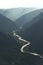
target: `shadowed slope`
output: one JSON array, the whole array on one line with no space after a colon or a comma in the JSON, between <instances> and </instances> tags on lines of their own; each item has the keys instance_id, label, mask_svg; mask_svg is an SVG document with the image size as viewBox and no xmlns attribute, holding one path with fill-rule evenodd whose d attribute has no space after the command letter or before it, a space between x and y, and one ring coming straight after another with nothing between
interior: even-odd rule
<instances>
[{"instance_id":1,"label":"shadowed slope","mask_svg":"<svg viewBox=\"0 0 43 65\"><path fill-rule=\"evenodd\" d=\"M18 27L15 22L14 22L10 20L4 16L0 14L0 32L5 32L3 33L9 34L14 30L18 30Z\"/></svg>"},{"instance_id":2,"label":"shadowed slope","mask_svg":"<svg viewBox=\"0 0 43 65\"><path fill-rule=\"evenodd\" d=\"M31 42L32 43L31 46L30 51L32 51L43 55L43 13L40 13L34 20L33 18L34 23L29 27L22 31L20 34L23 38ZM28 22L28 24L29 24L29 23Z\"/></svg>"}]
</instances>

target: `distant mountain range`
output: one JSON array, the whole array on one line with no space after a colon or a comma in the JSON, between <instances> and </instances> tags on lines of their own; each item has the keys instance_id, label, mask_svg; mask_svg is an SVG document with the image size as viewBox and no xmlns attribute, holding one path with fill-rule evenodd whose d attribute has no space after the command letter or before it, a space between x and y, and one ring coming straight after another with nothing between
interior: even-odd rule
<instances>
[{"instance_id":1,"label":"distant mountain range","mask_svg":"<svg viewBox=\"0 0 43 65\"><path fill-rule=\"evenodd\" d=\"M34 10L37 10L34 8L14 8L10 9L4 9L0 10L0 13L5 16L14 21L17 20L17 19L25 14Z\"/></svg>"},{"instance_id":2,"label":"distant mountain range","mask_svg":"<svg viewBox=\"0 0 43 65\"><path fill-rule=\"evenodd\" d=\"M23 25L29 22L39 14L42 12L43 12L43 9L37 9L39 10L35 10L25 14L18 19L16 21L17 25L21 26L19 27L25 26ZM33 21L32 20L32 22L33 22Z\"/></svg>"},{"instance_id":3,"label":"distant mountain range","mask_svg":"<svg viewBox=\"0 0 43 65\"><path fill-rule=\"evenodd\" d=\"M4 16L0 14L0 32L2 32L8 34L9 34L13 31L18 30L18 27L15 22L12 21Z\"/></svg>"},{"instance_id":4,"label":"distant mountain range","mask_svg":"<svg viewBox=\"0 0 43 65\"><path fill-rule=\"evenodd\" d=\"M12 9L0 10L0 14L1 14L6 17L15 22L16 22L16 24L20 27L24 26L24 24L28 23L30 21L35 17L41 12L43 12L43 9L39 9L31 8L14 8Z\"/></svg>"}]
</instances>

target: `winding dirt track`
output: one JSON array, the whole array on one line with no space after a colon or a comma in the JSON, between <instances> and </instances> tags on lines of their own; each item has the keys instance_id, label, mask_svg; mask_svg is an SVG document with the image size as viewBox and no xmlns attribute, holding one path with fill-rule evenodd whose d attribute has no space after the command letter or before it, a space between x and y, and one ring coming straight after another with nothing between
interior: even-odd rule
<instances>
[{"instance_id":1,"label":"winding dirt track","mask_svg":"<svg viewBox=\"0 0 43 65\"><path fill-rule=\"evenodd\" d=\"M31 43L26 40L22 39L20 36L15 33L13 33L13 35L16 41L19 41L17 42L24 44L22 43L26 43L20 48L20 50L22 53L26 53L36 56L38 56L43 59L43 56L42 56L39 54L28 51L25 51L24 48L25 48L31 44Z\"/></svg>"}]
</instances>

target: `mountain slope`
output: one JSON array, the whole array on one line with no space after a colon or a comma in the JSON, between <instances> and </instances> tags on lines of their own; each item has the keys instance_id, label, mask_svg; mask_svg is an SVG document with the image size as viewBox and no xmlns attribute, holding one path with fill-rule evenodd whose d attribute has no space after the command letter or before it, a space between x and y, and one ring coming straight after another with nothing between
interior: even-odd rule
<instances>
[{"instance_id":1,"label":"mountain slope","mask_svg":"<svg viewBox=\"0 0 43 65\"><path fill-rule=\"evenodd\" d=\"M30 27L27 28L19 34L21 35L24 39L26 39L31 42L30 51L40 54L42 54L43 56L43 12L39 14L34 20L35 24L34 22ZM35 22L35 21L36 21L37 22ZM28 47L27 46L27 48L28 48Z\"/></svg>"},{"instance_id":2,"label":"mountain slope","mask_svg":"<svg viewBox=\"0 0 43 65\"><path fill-rule=\"evenodd\" d=\"M0 32L0 65L13 65L11 64L15 62L15 58L17 58L17 54L15 54L19 52L17 52L18 50L18 45L16 41L10 36L5 35L4 33Z\"/></svg>"},{"instance_id":3,"label":"mountain slope","mask_svg":"<svg viewBox=\"0 0 43 65\"><path fill-rule=\"evenodd\" d=\"M28 65L26 64L33 65L37 65L37 62L39 65L38 61L42 60L40 58L36 56L36 57L32 55L30 55L26 53L27 54L22 54L20 51L21 45L15 41L14 37L9 35L9 36L1 32L0 33L0 65ZM42 65L42 64L41 63L41 65Z\"/></svg>"},{"instance_id":4,"label":"mountain slope","mask_svg":"<svg viewBox=\"0 0 43 65\"><path fill-rule=\"evenodd\" d=\"M23 27L23 31L24 30L28 28L32 26L30 25L32 25L38 21L43 18L43 11L42 13L41 11L42 14L39 14L30 21L26 23Z\"/></svg>"},{"instance_id":5,"label":"mountain slope","mask_svg":"<svg viewBox=\"0 0 43 65\"><path fill-rule=\"evenodd\" d=\"M12 9L0 10L0 14L4 15L5 16L13 21L14 21L25 14L31 11L35 10L35 8L12 8Z\"/></svg>"},{"instance_id":6,"label":"mountain slope","mask_svg":"<svg viewBox=\"0 0 43 65\"><path fill-rule=\"evenodd\" d=\"M39 60L41 59L34 56L27 54L23 54L20 52L20 48L21 48L20 44L15 41L14 37L10 36L7 35L1 32L0 33L0 65L25 65L29 64L34 65L34 63L35 63ZM33 60L32 61L32 59L33 59Z\"/></svg>"},{"instance_id":7,"label":"mountain slope","mask_svg":"<svg viewBox=\"0 0 43 65\"><path fill-rule=\"evenodd\" d=\"M21 26L19 27L25 26L23 25L29 22L39 14L41 13L39 12L43 12L43 9L38 9L40 10L35 10L31 12L24 15L18 19L16 21L17 25Z\"/></svg>"},{"instance_id":8,"label":"mountain slope","mask_svg":"<svg viewBox=\"0 0 43 65\"><path fill-rule=\"evenodd\" d=\"M11 33L13 31L18 29L18 27L15 22L14 22L10 20L4 16L0 14L0 32L3 32L7 34Z\"/></svg>"}]
</instances>

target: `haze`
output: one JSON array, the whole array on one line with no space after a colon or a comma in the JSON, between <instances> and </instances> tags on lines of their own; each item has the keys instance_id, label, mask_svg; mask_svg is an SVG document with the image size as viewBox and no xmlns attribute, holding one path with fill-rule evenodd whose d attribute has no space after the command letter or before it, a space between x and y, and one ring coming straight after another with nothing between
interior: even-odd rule
<instances>
[{"instance_id":1,"label":"haze","mask_svg":"<svg viewBox=\"0 0 43 65\"><path fill-rule=\"evenodd\" d=\"M39 8L43 8L43 1L41 0L0 0L0 9L7 9L12 8L25 7L30 7L28 8L33 7L34 8L35 7L41 9Z\"/></svg>"}]
</instances>

